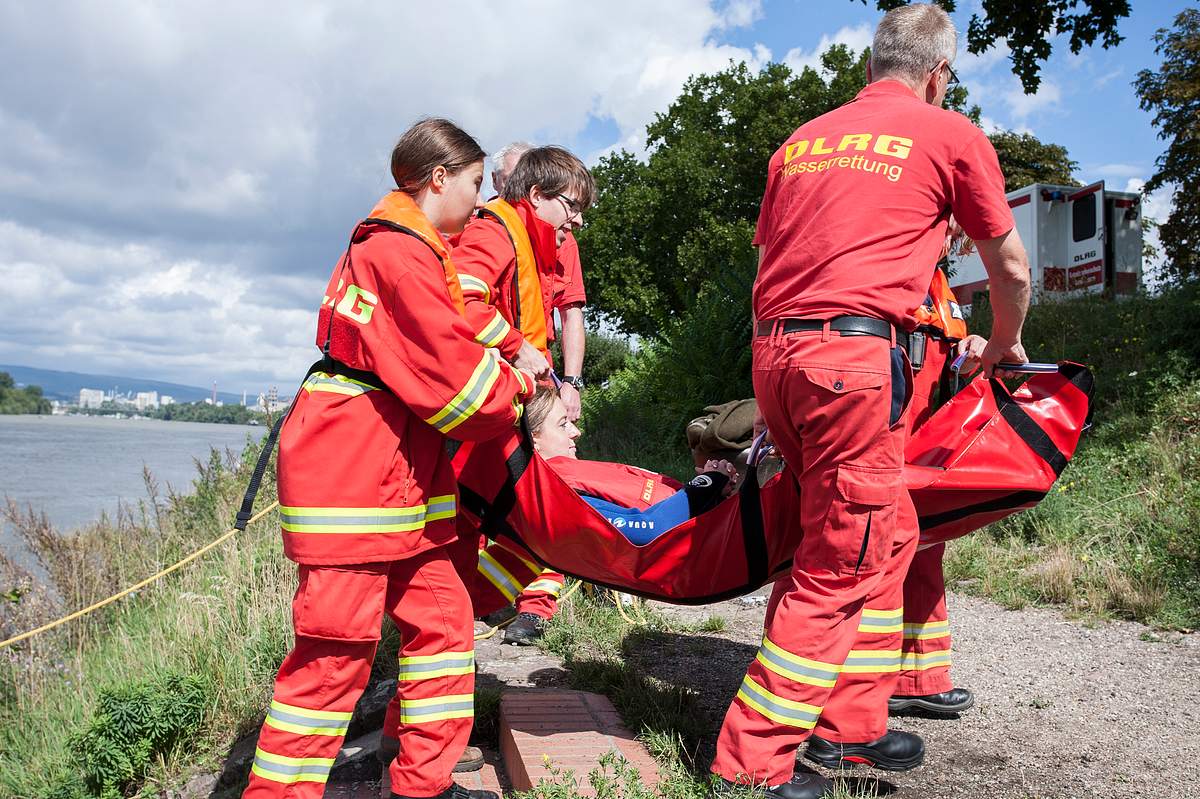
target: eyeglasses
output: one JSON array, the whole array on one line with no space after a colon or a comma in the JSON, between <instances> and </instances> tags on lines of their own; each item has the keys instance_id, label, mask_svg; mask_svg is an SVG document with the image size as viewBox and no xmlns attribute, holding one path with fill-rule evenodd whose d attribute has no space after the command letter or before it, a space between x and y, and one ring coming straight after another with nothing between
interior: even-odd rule
<instances>
[{"instance_id":1,"label":"eyeglasses","mask_svg":"<svg viewBox=\"0 0 1200 799\"><path fill-rule=\"evenodd\" d=\"M577 215L581 215L584 209L581 203L565 194L559 193L556 198L562 201L568 213L568 219Z\"/></svg>"},{"instance_id":2,"label":"eyeglasses","mask_svg":"<svg viewBox=\"0 0 1200 799\"><path fill-rule=\"evenodd\" d=\"M948 73L947 86L947 90L960 85L960 80L950 65L949 61L942 61ZM934 70L939 69L936 66Z\"/></svg>"}]
</instances>

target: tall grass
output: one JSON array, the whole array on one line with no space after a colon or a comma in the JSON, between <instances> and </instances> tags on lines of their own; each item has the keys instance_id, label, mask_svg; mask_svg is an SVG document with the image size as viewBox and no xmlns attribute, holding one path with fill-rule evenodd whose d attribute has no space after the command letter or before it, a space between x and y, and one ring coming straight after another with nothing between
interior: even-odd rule
<instances>
[{"instance_id":1,"label":"tall grass","mask_svg":"<svg viewBox=\"0 0 1200 799\"><path fill-rule=\"evenodd\" d=\"M289 601L295 586L294 567L283 558L273 514L189 567L101 611L0 652L0 796L15 797L113 795L147 780L151 786L198 765L215 765L229 743L258 724L279 663L290 644ZM152 487L148 500L73 535L58 534L39 516L10 506L9 515L51 578L53 591L41 589L11 561L2 563L10 598L0 616L0 633L8 635L98 599L151 574L227 530L259 446L250 443L241 455L213 453L200 467L193 494L158 497ZM120 762L105 763L103 749L88 744L120 732L107 727L133 721L112 717L131 708L160 713L166 696L188 695L202 707L203 723L182 741L166 736L139 739L130 746L151 746L140 774L122 776ZM273 472L267 474L258 503L261 508L275 499ZM187 682L170 684L163 675L186 675Z\"/></svg>"}]
</instances>

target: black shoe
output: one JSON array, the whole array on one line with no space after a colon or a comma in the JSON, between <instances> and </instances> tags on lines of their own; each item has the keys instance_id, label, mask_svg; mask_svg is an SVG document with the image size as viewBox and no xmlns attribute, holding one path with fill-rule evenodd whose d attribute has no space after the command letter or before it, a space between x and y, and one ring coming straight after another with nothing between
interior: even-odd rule
<instances>
[{"instance_id":1,"label":"black shoe","mask_svg":"<svg viewBox=\"0 0 1200 799\"><path fill-rule=\"evenodd\" d=\"M473 746L466 746L452 770L453 773L465 773L481 770L485 762L482 750ZM385 771L400 753L400 745L398 739L382 735L377 753L377 757Z\"/></svg>"},{"instance_id":2,"label":"black shoe","mask_svg":"<svg viewBox=\"0 0 1200 799\"><path fill-rule=\"evenodd\" d=\"M954 688L948 691L930 695L918 696L893 696L889 698L888 705L889 713L896 713L911 710L919 710L938 715L948 716L961 713L973 707L975 702L973 694L970 690L963 688Z\"/></svg>"},{"instance_id":3,"label":"black shoe","mask_svg":"<svg viewBox=\"0 0 1200 799\"><path fill-rule=\"evenodd\" d=\"M508 605L485 616L481 620L490 627L497 627L514 618L518 613L512 605Z\"/></svg>"},{"instance_id":4,"label":"black shoe","mask_svg":"<svg viewBox=\"0 0 1200 799\"><path fill-rule=\"evenodd\" d=\"M832 769L847 768L857 764L863 764L887 771L907 771L922 764L925 750L922 739L915 734L899 731L889 730L885 736L868 743L833 743L815 735L811 736L804 757L824 767Z\"/></svg>"},{"instance_id":5,"label":"black shoe","mask_svg":"<svg viewBox=\"0 0 1200 799\"><path fill-rule=\"evenodd\" d=\"M505 628L504 643L522 646L532 645L543 636L545 621L542 617L526 612L520 612L514 621Z\"/></svg>"},{"instance_id":6,"label":"black shoe","mask_svg":"<svg viewBox=\"0 0 1200 799\"><path fill-rule=\"evenodd\" d=\"M754 786L732 782L719 777L714 786L714 796L723 799L745 795L771 797L781 799L822 799L833 795L834 787L830 780L805 766L798 764L792 778L788 782L775 786Z\"/></svg>"},{"instance_id":7,"label":"black shoe","mask_svg":"<svg viewBox=\"0 0 1200 799\"><path fill-rule=\"evenodd\" d=\"M456 783L452 783L445 791L427 799L499 799L499 796L494 792L486 790L480 790L468 789ZM414 798L392 793L391 792L390 799L416 799Z\"/></svg>"}]
</instances>

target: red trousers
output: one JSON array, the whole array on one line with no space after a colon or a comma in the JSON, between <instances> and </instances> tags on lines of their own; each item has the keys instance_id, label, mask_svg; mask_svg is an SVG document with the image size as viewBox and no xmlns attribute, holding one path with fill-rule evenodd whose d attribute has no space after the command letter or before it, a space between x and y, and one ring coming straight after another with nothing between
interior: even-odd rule
<instances>
[{"instance_id":1,"label":"red trousers","mask_svg":"<svg viewBox=\"0 0 1200 799\"><path fill-rule=\"evenodd\" d=\"M392 618L401 634L396 726L402 750L389 769L393 793L424 798L438 794L451 784L451 770L466 746L473 721L474 659L471 611L466 591L443 546L404 560L348 566L299 566L300 584L292 604L296 644L280 668L271 705L261 731L246 798L275 797L320 798L358 699L367 684L385 613Z\"/></svg>"},{"instance_id":2,"label":"red trousers","mask_svg":"<svg viewBox=\"0 0 1200 799\"><path fill-rule=\"evenodd\" d=\"M896 694L910 696L928 695L949 691L953 686L949 673L951 654L951 644L943 569L944 543L916 552L903 585L903 634L901 668L895 690ZM915 373L913 397L909 413L910 429L914 430L924 423L937 408L938 383L947 362L953 357L955 345L945 340L929 339L923 368Z\"/></svg>"},{"instance_id":3,"label":"red trousers","mask_svg":"<svg viewBox=\"0 0 1200 799\"><path fill-rule=\"evenodd\" d=\"M466 520L460 518L460 539L451 545L452 557L471 598L474 617L480 618L510 605L515 605L518 612L530 612L544 619L550 619L557 611L557 598L563 588L564 578L561 574L543 569L532 561L501 543L488 541L475 532Z\"/></svg>"},{"instance_id":4,"label":"red trousers","mask_svg":"<svg viewBox=\"0 0 1200 799\"><path fill-rule=\"evenodd\" d=\"M790 574L777 589L761 647L727 713L718 741L713 771L729 780L774 785L787 781L793 773L796 748L818 727L836 741L868 741L886 734L886 704L899 666L900 585L916 542L916 514L902 479L906 408L911 377L905 358L887 340L868 336L842 336L827 331L758 337L754 343L754 392L777 447L795 471L800 486L803 539Z\"/></svg>"}]
</instances>

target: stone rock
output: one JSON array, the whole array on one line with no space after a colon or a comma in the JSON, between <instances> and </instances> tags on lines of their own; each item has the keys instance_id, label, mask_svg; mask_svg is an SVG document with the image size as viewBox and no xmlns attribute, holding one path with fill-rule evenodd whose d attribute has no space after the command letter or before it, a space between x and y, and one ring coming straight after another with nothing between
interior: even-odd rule
<instances>
[{"instance_id":1,"label":"stone rock","mask_svg":"<svg viewBox=\"0 0 1200 799\"><path fill-rule=\"evenodd\" d=\"M330 776L330 781L343 782L350 782L368 780L378 780L382 769L377 756L382 733L381 729L377 729L344 744L335 760Z\"/></svg>"},{"instance_id":2,"label":"stone rock","mask_svg":"<svg viewBox=\"0 0 1200 799\"><path fill-rule=\"evenodd\" d=\"M387 706L397 689L397 679L386 679L368 685L356 706L346 737L350 741L382 727Z\"/></svg>"}]
</instances>

